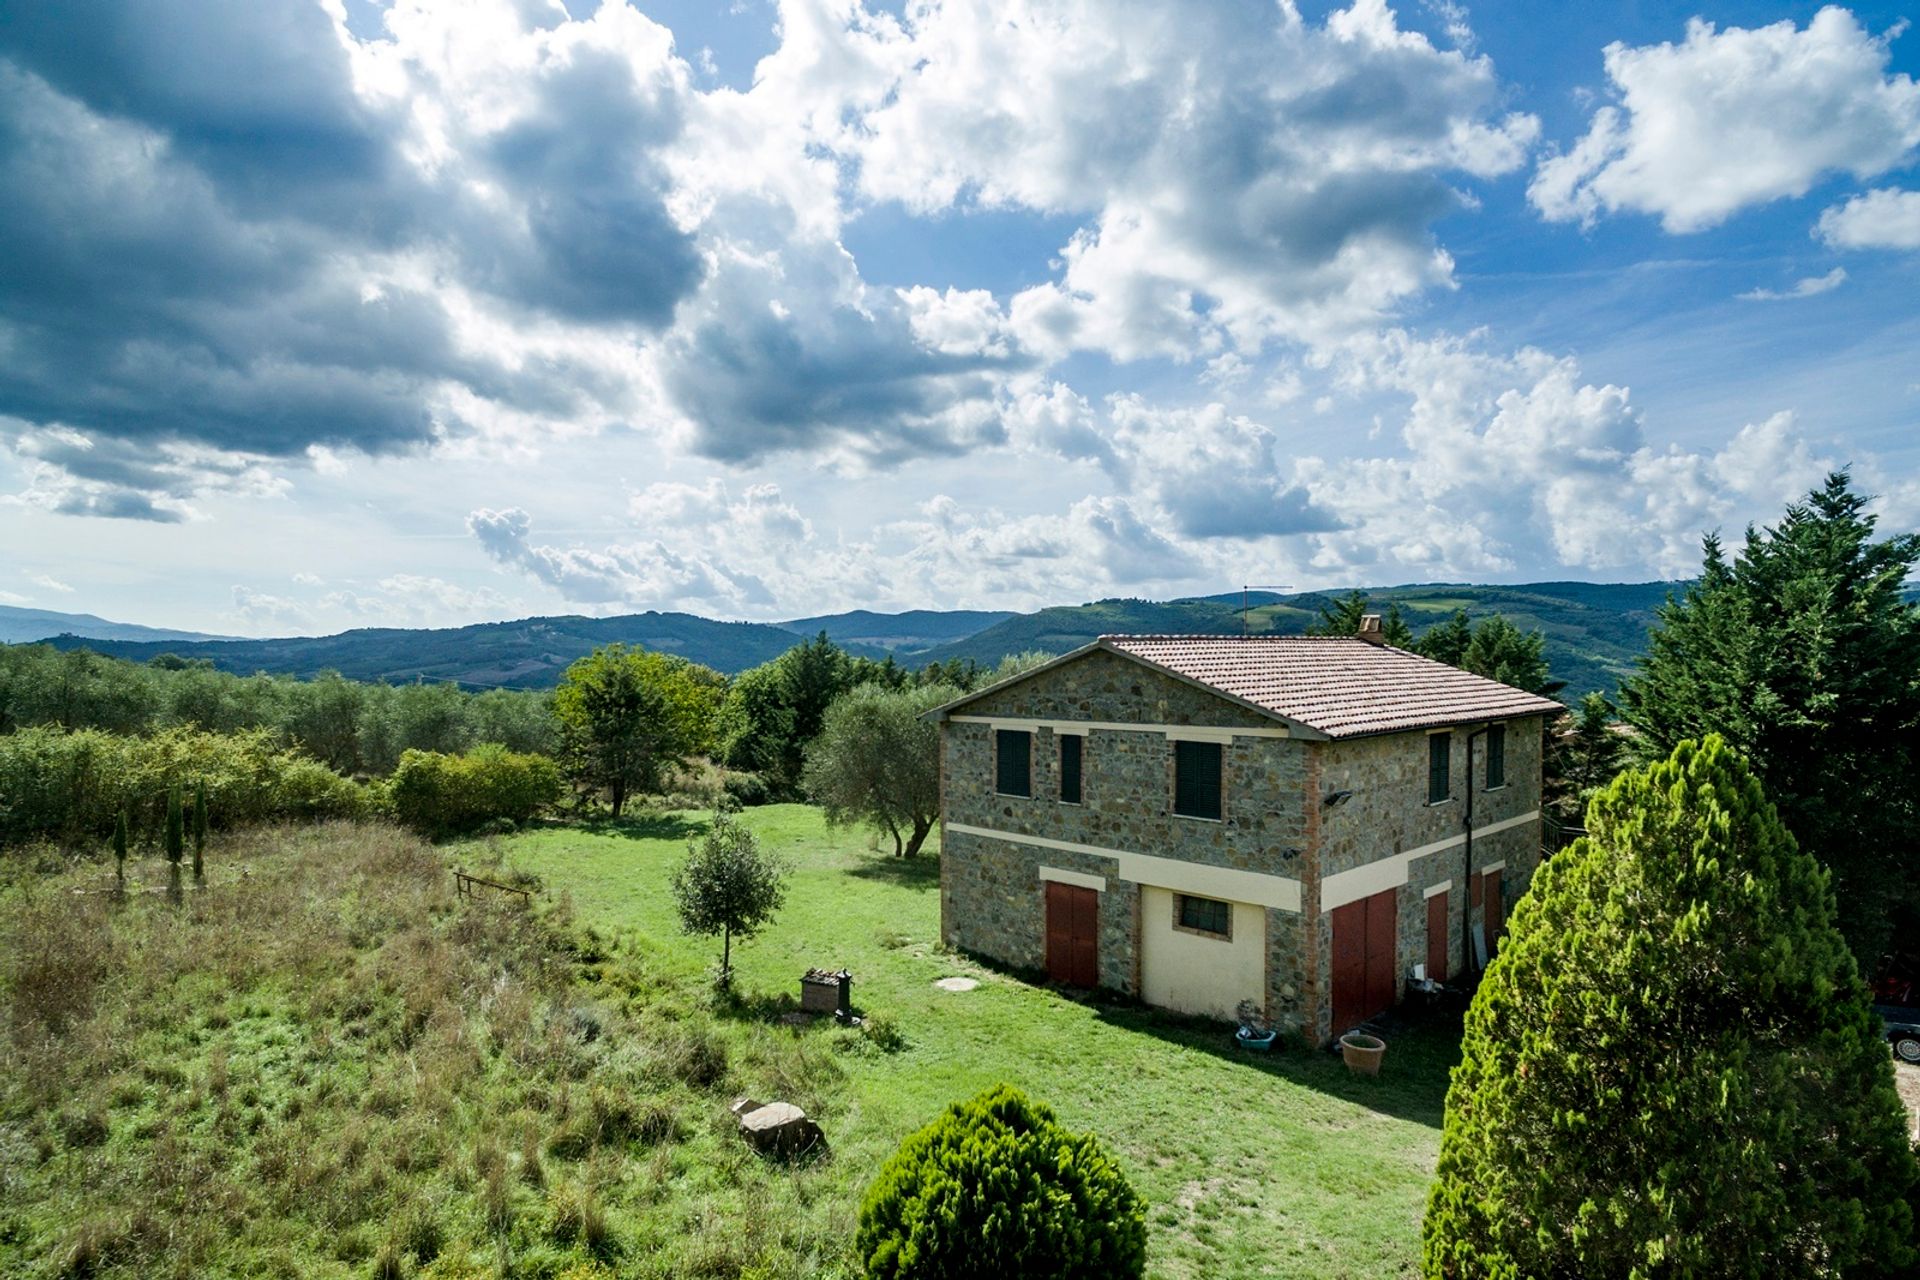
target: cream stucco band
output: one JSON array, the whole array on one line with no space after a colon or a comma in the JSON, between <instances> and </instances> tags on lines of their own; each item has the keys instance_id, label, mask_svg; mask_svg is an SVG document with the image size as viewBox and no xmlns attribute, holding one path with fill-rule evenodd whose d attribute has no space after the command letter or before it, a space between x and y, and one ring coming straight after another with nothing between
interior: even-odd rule
<instances>
[{"instance_id":1,"label":"cream stucco band","mask_svg":"<svg viewBox=\"0 0 1920 1280\"><path fill-rule=\"evenodd\" d=\"M1409 882L1411 863L1417 859L1465 845L1465 832L1330 876L1323 881L1321 889L1321 909L1326 912ZM1540 811L1536 810L1474 829L1475 839L1489 836L1538 820ZM1475 872L1484 873L1493 867L1476 867Z\"/></svg>"},{"instance_id":2,"label":"cream stucco band","mask_svg":"<svg viewBox=\"0 0 1920 1280\"><path fill-rule=\"evenodd\" d=\"M955 723L983 724L995 729L1036 731L1044 728L1058 734L1085 736L1089 731L1151 733L1176 741L1210 741L1226 743L1237 737L1250 738L1287 738L1293 736L1285 726L1219 726L1159 724L1132 722L1111 722L953 714L948 719Z\"/></svg>"},{"instance_id":3,"label":"cream stucco band","mask_svg":"<svg viewBox=\"0 0 1920 1280\"><path fill-rule=\"evenodd\" d=\"M1301 886L1299 880L1256 872L1222 867L950 822L947 831L1047 849L1080 853L1115 860L1119 879L1202 896L1247 903L1295 913L1301 912Z\"/></svg>"}]
</instances>

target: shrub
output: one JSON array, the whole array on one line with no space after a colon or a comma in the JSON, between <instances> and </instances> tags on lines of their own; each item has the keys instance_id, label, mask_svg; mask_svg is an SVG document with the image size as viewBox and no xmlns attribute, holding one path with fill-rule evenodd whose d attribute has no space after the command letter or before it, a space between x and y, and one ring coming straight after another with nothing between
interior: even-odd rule
<instances>
[{"instance_id":1,"label":"shrub","mask_svg":"<svg viewBox=\"0 0 1920 1280\"><path fill-rule=\"evenodd\" d=\"M165 844L166 813L174 788L189 785L206 794L209 811L217 809L224 825L243 825L278 819L345 818L363 816L370 806L367 792L316 761L278 746L270 733L255 731L227 734L173 728L143 739L98 731L37 727L0 736L0 844L23 844L42 838L77 847L110 837L124 812L131 837Z\"/></svg>"},{"instance_id":2,"label":"shrub","mask_svg":"<svg viewBox=\"0 0 1920 1280\"><path fill-rule=\"evenodd\" d=\"M774 799L773 790L761 774L749 771L731 771L726 774L722 785L723 793L742 807L752 807L772 803Z\"/></svg>"},{"instance_id":3,"label":"shrub","mask_svg":"<svg viewBox=\"0 0 1920 1280\"><path fill-rule=\"evenodd\" d=\"M986 1275L1056 1277L1087 1275L1136 1278L1144 1272L1146 1245L1144 1204L1091 1134L1074 1135L1056 1122L1049 1107L1031 1102L1018 1090L1001 1085L949 1108L939 1119L909 1137L883 1167L862 1201L855 1248L872 1277L935 1280Z\"/></svg>"},{"instance_id":4,"label":"shrub","mask_svg":"<svg viewBox=\"0 0 1920 1280\"><path fill-rule=\"evenodd\" d=\"M464 834L501 821L524 823L559 799L563 790L558 766L548 757L512 752L497 744L487 744L461 756L414 750L405 751L387 789L394 816L401 822L428 835Z\"/></svg>"},{"instance_id":5,"label":"shrub","mask_svg":"<svg viewBox=\"0 0 1920 1280\"><path fill-rule=\"evenodd\" d=\"M1589 835L1546 863L1514 912L1508 936L1473 1000L1448 1099L1439 1166L1425 1221L1426 1272L1431 1276L1911 1275L1915 1165L1886 1047L1866 989L1838 929L1828 877L1787 831L1742 758L1713 736L1680 744L1666 761L1620 776L1588 806Z\"/></svg>"}]
</instances>

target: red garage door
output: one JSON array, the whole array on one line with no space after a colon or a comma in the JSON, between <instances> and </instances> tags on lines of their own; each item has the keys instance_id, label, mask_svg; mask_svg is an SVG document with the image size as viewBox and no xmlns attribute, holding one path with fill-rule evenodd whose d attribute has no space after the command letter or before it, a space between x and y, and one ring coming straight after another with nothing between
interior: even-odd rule
<instances>
[{"instance_id":1,"label":"red garage door","mask_svg":"<svg viewBox=\"0 0 1920 1280\"><path fill-rule=\"evenodd\" d=\"M1398 990L1398 966L1396 958L1397 891L1391 889L1332 910L1333 1031L1337 1036L1392 1006Z\"/></svg>"},{"instance_id":2,"label":"red garage door","mask_svg":"<svg viewBox=\"0 0 1920 1280\"><path fill-rule=\"evenodd\" d=\"M1098 893L1090 888L1048 881L1046 885L1046 965L1049 978L1060 983L1090 988L1097 985L1098 930Z\"/></svg>"}]
</instances>

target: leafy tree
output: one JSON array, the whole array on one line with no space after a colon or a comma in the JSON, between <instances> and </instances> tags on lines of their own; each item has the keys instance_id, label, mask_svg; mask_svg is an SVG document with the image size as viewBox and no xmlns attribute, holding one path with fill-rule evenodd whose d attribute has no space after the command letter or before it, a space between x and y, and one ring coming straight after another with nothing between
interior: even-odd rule
<instances>
[{"instance_id":1,"label":"leafy tree","mask_svg":"<svg viewBox=\"0 0 1920 1280\"><path fill-rule=\"evenodd\" d=\"M979 682L984 685L996 683L1012 679L1053 661L1057 655L1041 650L1030 650L1004 656L991 671L982 675ZM966 691L957 689L949 692L949 698L957 696Z\"/></svg>"},{"instance_id":2,"label":"leafy tree","mask_svg":"<svg viewBox=\"0 0 1920 1280\"><path fill-rule=\"evenodd\" d=\"M740 674L729 689L719 712L716 730L720 760L728 767L759 773L778 794L793 795L802 784L806 746L819 733L830 705L855 684L856 664L821 631L814 639L798 644L770 662ZM884 669L884 664L869 664L870 674Z\"/></svg>"},{"instance_id":3,"label":"leafy tree","mask_svg":"<svg viewBox=\"0 0 1920 1280\"><path fill-rule=\"evenodd\" d=\"M961 695L954 686L930 685L896 691L872 685L858 687L841 697L828 712L822 731L806 751L805 783L807 794L822 806L830 825L865 823L892 836L895 856L917 856L939 813L938 726L921 718L923 713Z\"/></svg>"},{"instance_id":4,"label":"leafy tree","mask_svg":"<svg viewBox=\"0 0 1920 1280\"><path fill-rule=\"evenodd\" d=\"M606 792L616 817L632 792L659 790L665 769L681 766L710 744L718 696L716 684L685 659L613 644L601 648L571 664L553 698L567 769L578 785Z\"/></svg>"},{"instance_id":5,"label":"leafy tree","mask_svg":"<svg viewBox=\"0 0 1920 1280\"><path fill-rule=\"evenodd\" d=\"M1678 745L1668 760L1619 776L1589 806L1589 835L1545 863L1513 913L1508 936L1475 995L1448 1098L1439 1166L1425 1221L1426 1272L1433 1277L1907 1275L1915 1261L1910 1197L1918 1176L1878 1019L1835 921L1829 878L1796 844L1742 757L1718 737Z\"/></svg>"},{"instance_id":6,"label":"leafy tree","mask_svg":"<svg viewBox=\"0 0 1920 1280\"><path fill-rule=\"evenodd\" d=\"M1841 926L1857 958L1869 964L1882 953L1893 925L1911 929L1920 870L1915 834L1920 814L1920 612L1902 599L1903 584L1920 561L1920 536L1905 534L1875 541L1875 521L1844 473L1834 473L1772 529L1750 529L1731 564L1716 537L1706 539L1702 575L1683 595L1664 606L1639 671L1623 688L1623 711L1646 755L1661 756L1683 740L1718 731L1748 757L1798 841L1833 872Z\"/></svg>"},{"instance_id":7,"label":"leafy tree","mask_svg":"<svg viewBox=\"0 0 1920 1280\"><path fill-rule=\"evenodd\" d=\"M1321 605L1318 618L1307 625L1304 633L1311 636L1358 636L1363 617L1374 610L1363 592L1356 589ZM1391 602L1382 617L1382 632L1386 643L1398 648L1412 648L1414 636L1397 603Z\"/></svg>"},{"instance_id":8,"label":"leafy tree","mask_svg":"<svg viewBox=\"0 0 1920 1280\"><path fill-rule=\"evenodd\" d=\"M1424 656L1457 667L1462 667L1473 638L1473 626L1465 608L1457 608L1446 620L1427 629L1413 646L1414 650Z\"/></svg>"},{"instance_id":9,"label":"leafy tree","mask_svg":"<svg viewBox=\"0 0 1920 1280\"><path fill-rule=\"evenodd\" d=\"M177 870L184 856L184 830L181 793L178 784L173 784L168 788L164 826L163 844L166 860Z\"/></svg>"},{"instance_id":10,"label":"leafy tree","mask_svg":"<svg viewBox=\"0 0 1920 1280\"><path fill-rule=\"evenodd\" d=\"M1073 1134L1058 1123L1050 1109L1004 1083L951 1107L934 1122L908 1137L882 1168L862 1200L855 1246L870 1276L883 1280L969 1280L973 1277L1138 1277L1144 1273L1146 1250L1145 1205L1092 1134Z\"/></svg>"},{"instance_id":11,"label":"leafy tree","mask_svg":"<svg viewBox=\"0 0 1920 1280\"><path fill-rule=\"evenodd\" d=\"M784 901L787 867L780 859L762 851L751 831L730 815L716 812L704 837L690 841L687 860L672 874L671 887L683 931L694 936L723 936L723 951L718 984L725 989L731 984L731 943L735 935L747 940L770 922Z\"/></svg>"}]
</instances>

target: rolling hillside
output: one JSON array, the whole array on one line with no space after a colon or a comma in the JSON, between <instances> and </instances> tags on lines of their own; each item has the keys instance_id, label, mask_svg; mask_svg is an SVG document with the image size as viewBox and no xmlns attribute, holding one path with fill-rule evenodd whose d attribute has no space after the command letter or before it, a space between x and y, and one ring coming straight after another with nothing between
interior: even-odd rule
<instances>
[{"instance_id":1,"label":"rolling hillside","mask_svg":"<svg viewBox=\"0 0 1920 1280\"><path fill-rule=\"evenodd\" d=\"M891 614L860 610L840 614L798 619L776 624L802 637L810 637L824 630L837 644L866 646L890 651L904 658L947 643L953 643L1019 615L1008 611L947 611L917 610Z\"/></svg>"},{"instance_id":2,"label":"rolling hillside","mask_svg":"<svg viewBox=\"0 0 1920 1280\"><path fill-rule=\"evenodd\" d=\"M541 688L555 685L567 665L601 645L619 642L684 656L730 674L767 661L796 643L795 633L769 624L717 622L686 613L648 613L606 618L560 616L432 630L357 629L330 636L200 642L122 642L63 636L48 641L62 648L84 648L141 662L163 653L210 659L219 669L248 675L255 671L306 676L331 668L352 679L373 681L452 680L471 687Z\"/></svg>"},{"instance_id":3,"label":"rolling hillside","mask_svg":"<svg viewBox=\"0 0 1920 1280\"><path fill-rule=\"evenodd\" d=\"M150 627L111 621L91 614L76 614L0 605L0 643L16 643L33 641L60 634L110 640L198 641L224 639L218 635Z\"/></svg>"},{"instance_id":4,"label":"rolling hillside","mask_svg":"<svg viewBox=\"0 0 1920 1280\"><path fill-rule=\"evenodd\" d=\"M360 629L331 636L249 640L90 638L74 633L49 641L63 648L83 647L141 662L163 653L208 658L225 671L309 675L330 668L356 680L452 680L471 687L550 687L569 663L599 645L617 641L681 655L731 674L767 661L804 637L824 632L853 653L876 657L891 653L912 667L931 660L972 659L989 667L1010 654L1037 650L1060 654L1108 633L1299 633L1336 593L1250 593L1243 622L1240 592L1168 602L1111 599L1020 614L992 611L857 612L802 618L779 624L719 622L683 613L648 613L607 618L549 617L438 630ZM1594 584L1563 582L1505 586L1426 584L1370 589L1369 598L1379 609L1396 603L1417 633L1463 607L1475 619L1496 612L1547 636L1546 654L1556 677L1567 681L1570 699L1592 689L1612 690L1640 653L1657 608L1674 584Z\"/></svg>"}]
</instances>

